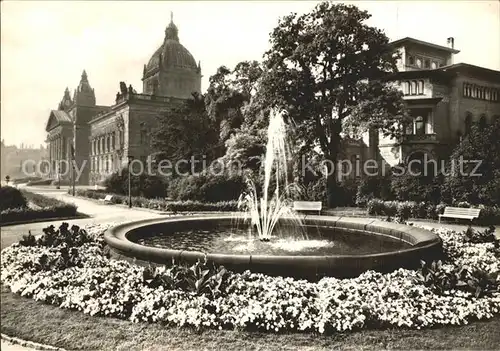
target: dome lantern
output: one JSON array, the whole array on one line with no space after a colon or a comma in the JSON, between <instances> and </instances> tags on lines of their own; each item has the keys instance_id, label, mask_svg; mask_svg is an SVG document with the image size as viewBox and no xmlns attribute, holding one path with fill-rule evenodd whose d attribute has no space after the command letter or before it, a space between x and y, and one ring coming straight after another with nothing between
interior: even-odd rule
<instances>
[{"instance_id":1,"label":"dome lantern","mask_svg":"<svg viewBox=\"0 0 500 351\"><path fill-rule=\"evenodd\" d=\"M179 42L178 34L178 30L177 26L173 23L173 12L171 12L171 20L165 31L165 40L173 40Z\"/></svg>"}]
</instances>

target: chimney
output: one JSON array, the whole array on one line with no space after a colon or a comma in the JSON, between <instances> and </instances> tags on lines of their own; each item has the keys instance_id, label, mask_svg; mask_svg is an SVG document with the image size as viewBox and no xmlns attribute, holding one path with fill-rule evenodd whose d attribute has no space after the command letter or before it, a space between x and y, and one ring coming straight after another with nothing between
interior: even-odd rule
<instances>
[{"instance_id":1,"label":"chimney","mask_svg":"<svg viewBox=\"0 0 500 351\"><path fill-rule=\"evenodd\" d=\"M454 37L449 37L448 39L447 37L447 41L448 47L450 47L452 49L454 49Z\"/></svg>"}]
</instances>

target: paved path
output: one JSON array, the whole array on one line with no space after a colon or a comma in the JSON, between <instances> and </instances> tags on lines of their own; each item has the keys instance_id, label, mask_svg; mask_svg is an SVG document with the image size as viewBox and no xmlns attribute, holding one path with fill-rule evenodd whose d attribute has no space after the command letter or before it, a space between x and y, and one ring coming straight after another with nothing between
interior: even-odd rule
<instances>
[{"instance_id":1,"label":"paved path","mask_svg":"<svg viewBox=\"0 0 500 351\"><path fill-rule=\"evenodd\" d=\"M81 226L93 223L120 223L143 219L152 218L161 216L161 212L143 209L134 208L130 209L125 206L100 203L97 201L84 199L72 196L67 193L67 189L44 188L33 188L29 187L30 191L56 198L69 203L74 203L78 208L78 212L88 215L91 218L84 218L64 220L70 224L75 224ZM61 220L47 222L41 222L0 227L1 242L0 246L2 249L19 240L30 231L34 235L42 233L42 229L51 224L57 225L61 223Z\"/></svg>"},{"instance_id":2,"label":"paved path","mask_svg":"<svg viewBox=\"0 0 500 351\"><path fill-rule=\"evenodd\" d=\"M37 349L28 348L20 345L14 344L2 339L0 343L0 350L3 351L30 351L35 350Z\"/></svg>"}]
</instances>

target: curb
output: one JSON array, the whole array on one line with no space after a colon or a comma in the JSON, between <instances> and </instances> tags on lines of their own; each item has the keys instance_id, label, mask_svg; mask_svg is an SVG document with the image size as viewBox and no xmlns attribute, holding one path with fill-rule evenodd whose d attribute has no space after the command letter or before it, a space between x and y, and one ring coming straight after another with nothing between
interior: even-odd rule
<instances>
[{"instance_id":1,"label":"curb","mask_svg":"<svg viewBox=\"0 0 500 351\"><path fill-rule=\"evenodd\" d=\"M15 337L11 337L2 333L0 335L2 340L4 340L13 344L19 345L25 347L31 348L36 350L57 351L66 351L65 349L43 344L38 343L30 341L20 339Z\"/></svg>"}]
</instances>

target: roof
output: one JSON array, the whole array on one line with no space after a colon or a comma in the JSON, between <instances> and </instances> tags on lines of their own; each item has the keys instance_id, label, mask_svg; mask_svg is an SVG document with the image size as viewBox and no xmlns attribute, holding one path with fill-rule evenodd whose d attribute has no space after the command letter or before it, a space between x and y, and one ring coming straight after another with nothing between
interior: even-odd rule
<instances>
[{"instance_id":1,"label":"roof","mask_svg":"<svg viewBox=\"0 0 500 351\"><path fill-rule=\"evenodd\" d=\"M473 77L500 84L500 71L493 70L486 68L464 63L453 64L434 69L425 69L402 71L386 76L385 80L421 78L431 77L438 79L445 79L454 77L457 74L471 74Z\"/></svg>"},{"instance_id":2,"label":"roof","mask_svg":"<svg viewBox=\"0 0 500 351\"><path fill-rule=\"evenodd\" d=\"M48 128L52 125L64 124L71 123L72 121L70 116L65 111L61 110L51 110L46 126L46 131L47 131L51 130ZM51 123L54 119L56 123L54 124Z\"/></svg>"},{"instance_id":3,"label":"roof","mask_svg":"<svg viewBox=\"0 0 500 351\"><path fill-rule=\"evenodd\" d=\"M409 44L416 44L431 47L435 49L436 49L456 54L460 52L460 50L453 49L449 47L443 46L428 42L409 37L407 37L391 42L389 45L397 47L402 46L408 43Z\"/></svg>"}]
</instances>

